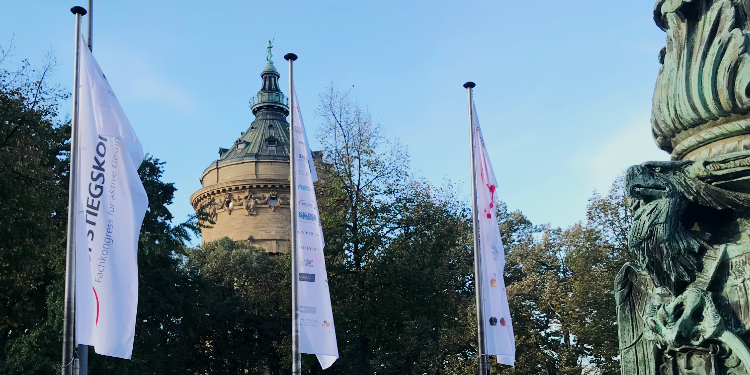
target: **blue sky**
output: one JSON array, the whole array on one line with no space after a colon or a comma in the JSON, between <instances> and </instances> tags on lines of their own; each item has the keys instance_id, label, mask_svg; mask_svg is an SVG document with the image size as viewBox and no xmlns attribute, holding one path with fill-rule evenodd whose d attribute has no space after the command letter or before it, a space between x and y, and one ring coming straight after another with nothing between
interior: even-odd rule
<instances>
[{"instance_id":1,"label":"blue sky","mask_svg":"<svg viewBox=\"0 0 750 375\"><path fill-rule=\"evenodd\" d=\"M217 157L218 147L228 147L254 120L247 102L259 89L267 41L275 36L274 60L282 76L280 83L286 93L288 72L282 56L288 52L296 52L295 83L306 125L313 139L320 121L315 115L319 93L332 83L352 93L393 138L398 138L410 151L412 172L440 186L447 178L459 185L463 197L469 195L469 128L464 81L476 81L475 100L486 143L499 181L498 195L512 210L521 209L534 223L565 227L585 218L585 205L595 189L603 192L627 166L649 160L667 160L668 155L658 150L650 137L651 98L659 67L657 56L666 38L652 21L653 0L427 1L234 1L95 1L94 53L147 152L166 162L165 181L174 182L178 190L171 209L179 222L192 212L188 197L199 188L200 173ZM39 64L45 51L52 50L60 66L51 80L72 89L74 18L69 9L86 1L49 1L16 1L3 4L4 19L0 26L0 44L5 48L12 37L16 46L11 65L25 58ZM71 104L67 102L62 111L69 115Z\"/></svg>"}]
</instances>

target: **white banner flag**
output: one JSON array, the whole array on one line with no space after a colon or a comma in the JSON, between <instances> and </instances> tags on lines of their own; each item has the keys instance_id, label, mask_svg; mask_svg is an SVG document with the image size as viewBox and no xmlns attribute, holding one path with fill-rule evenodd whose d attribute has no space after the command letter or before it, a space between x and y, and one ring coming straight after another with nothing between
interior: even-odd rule
<instances>
[{"instance_id":1,"label":"white banner flag","mask_svg":"<svg viewBox=\"0 0 750 375\"><path fill-rule=\"evenodd\" d=\"M138 281L137 252L140 229L149 202L137 171L144 157L141 145L104 75L82 37L80 43L80 91L78 131L78 157L75 205L76 265L76 342L94 347L97 354L130 359L132 354L138 298Z\"/></svg>"},{"instance_id":2,"label":"white banner flag","mask_svg":"<svg viewBox=\"0 0 750 375\"><path fill-rule=\"evenodd\" d=\"M485 146L475 107L472 101L473 112L472 127L474 133L475 177L477 193L478 221L479 225L481 269L485 328L486 348L488 355L497 355L498 363L513 366L515 358L515 342L504 279L504 268L505 264L504 249L498 226L496 214L496 193L497 182Z\"/></svg>"},{"instance_id":3,"label":"white banner flag","mask_svg":"<svg viewBox=\"0 0 750 375\"><path fill-rule=\"evenodd\" d=\"M290 142L295 142L296 155L289 156L295 158L295 177L297 185L295 189L297 212L296 221L297 225L296 242L297 266L299 278L298 296L299 300L300 332L300 348L302 353L316 354L323 370L330 367L339 357L323 250L324 244L316 197L313 183L317 178L298 104L296 93L292 88L293 103L292 114L293 129Z\"/></svg>"}]
</instances>

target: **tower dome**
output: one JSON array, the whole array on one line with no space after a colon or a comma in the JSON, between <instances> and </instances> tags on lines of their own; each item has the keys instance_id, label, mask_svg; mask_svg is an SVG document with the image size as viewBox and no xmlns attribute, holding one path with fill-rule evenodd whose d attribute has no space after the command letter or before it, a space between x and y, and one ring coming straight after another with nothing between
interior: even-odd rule
<instances>
[{"instance_id":1,"label":"tower dome","mask_svg":"<svg viewBox=\"0 0 750 375\"><path fill-rule=\"evenodd\" d=\"M203 207L208 213L214 223L211 228L202 228L202 243L227 236L234 240L249 240L273 254L287 251L290 227L289 188L289 123L285 120L289 113L288 100L279 88L278 81L280 76L271 59L271 43L269 42L267 64L261 73L262 85L256 96L249 101L255 119L247 130L228 148L219 148L219 157L206 168L200 178L202 188L191 196L190 201L196 211Z\"/></svg>"}]
</instances>

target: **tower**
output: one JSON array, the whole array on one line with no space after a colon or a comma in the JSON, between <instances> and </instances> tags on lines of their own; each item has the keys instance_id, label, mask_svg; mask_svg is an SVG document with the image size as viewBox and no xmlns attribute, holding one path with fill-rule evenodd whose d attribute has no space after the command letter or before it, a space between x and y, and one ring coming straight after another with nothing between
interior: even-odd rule
<instances>
[{"instance_id":1,"label":"tower","mask_svg":"<svg viewBox=\"0 0 750 375\"><path fill-rule=\"evenodd\" d=\"M202 187L191 196L190 201L196 211L203 206L216 224L202 230L203 243L227 236L233 240L249 240L270 253L284 252L288 246L290 228L289 183L289 125L285 118L289 115L288 100L279 88L278 81L280 76L271 59L271 43L269 42L266 65L261 74L262 86L257 95L249 100L255 119L230 148L219 148L219 158L210 164L203 172L200 179Z\"/></svg>"}]
</instances>

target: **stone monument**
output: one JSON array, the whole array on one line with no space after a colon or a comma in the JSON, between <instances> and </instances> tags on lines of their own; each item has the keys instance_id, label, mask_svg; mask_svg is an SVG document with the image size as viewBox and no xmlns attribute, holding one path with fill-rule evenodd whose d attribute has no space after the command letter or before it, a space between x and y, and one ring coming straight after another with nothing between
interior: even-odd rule
<instances>
[{"instance_id":1,"label":"stone monument","mask_svg":"<svg viewBox=\"0 0 750 375\"><path fill-rule=\"evenodd\" d=\"M653 98L652 133L658 147L671 154L672 162L648 162L628 168L625 185L628 204L633 213L633 225L629 235L628 247L635 260L621 268L615 282L622 375L715 374L750 375L750 233L750 24L748 20L750 0L657 0L654 12L655 24L666 33L666 45L658 56L661 65Z\"/></svg>"},{"instance_id":2,"label":"stone monument","mask_svg":"<svg viewBox=\"0 0 750 375\"><path fill-rule=\"evenodd\" d=\"M230 148L219 148L219 158L211 163L204 171L200 179L202 188L191 196L190 201L196 211L202 208L206 210L214 223L201 231L203 243L227 236L233 240L249 240L270 253L280 253L287 250L290 232L289 179L289 125L285 118L289 115L288 100L279 88L278 81L280 77L271 59L272 40L268 42L266 64L261 74L262 86L257 95L251 99L250 104L255 119L247 130L243 132Z\"/></svg>"}]
</instances>

